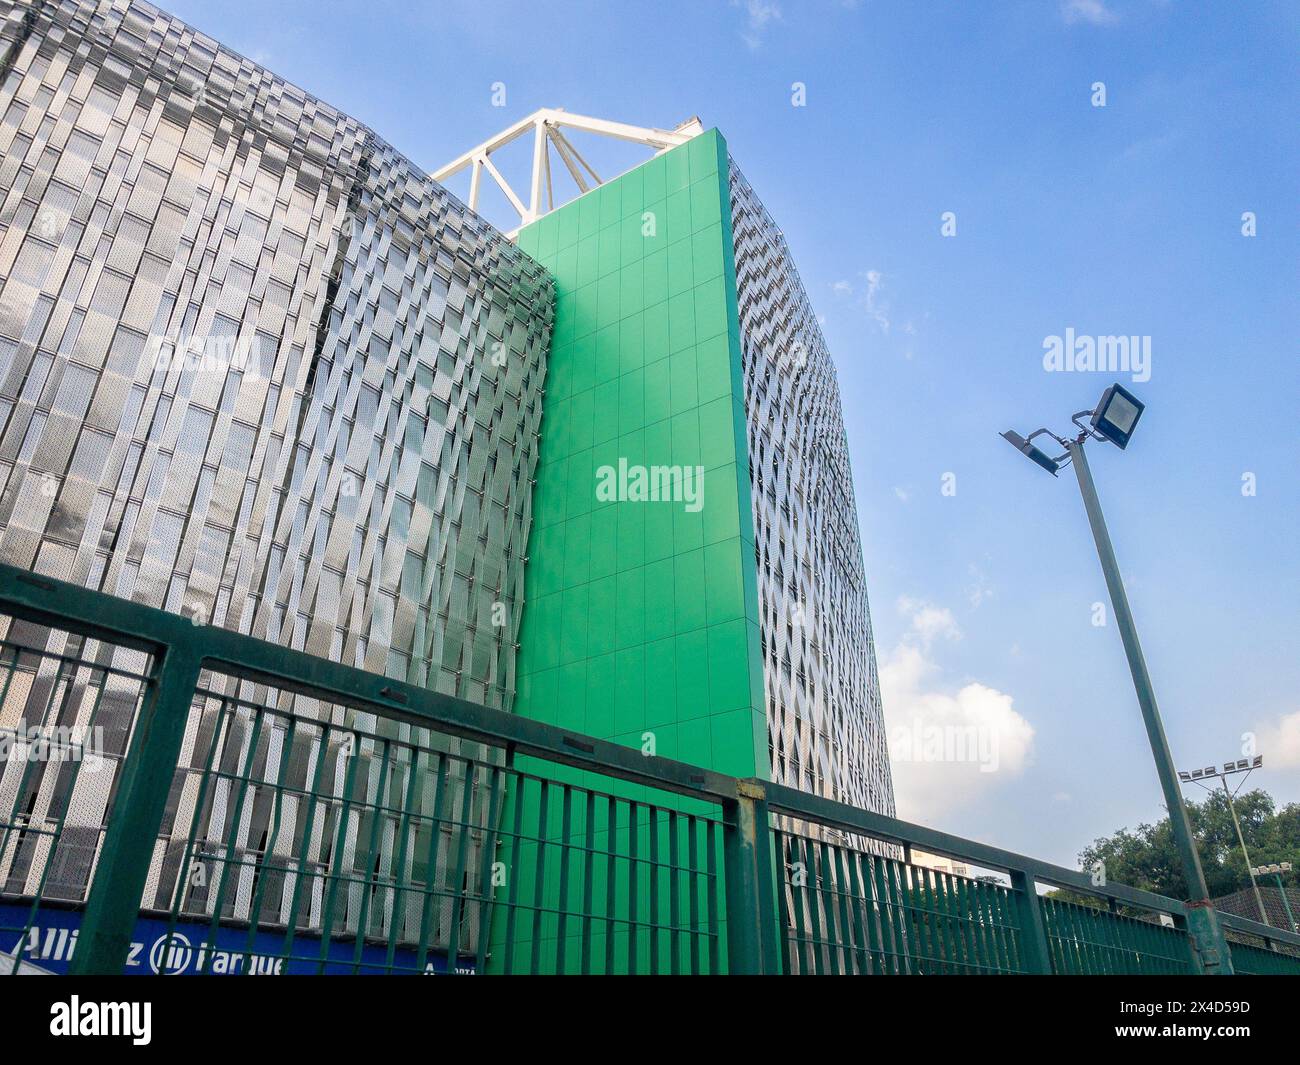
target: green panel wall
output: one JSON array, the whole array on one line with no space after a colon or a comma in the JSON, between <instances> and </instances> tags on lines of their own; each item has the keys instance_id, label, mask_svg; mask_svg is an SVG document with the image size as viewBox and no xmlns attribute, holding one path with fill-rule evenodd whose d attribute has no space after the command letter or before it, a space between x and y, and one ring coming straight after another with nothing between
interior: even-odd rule
<instances>
[{"instance_id":1,"label":"green panel wall","mask_svg":"<svg viewBox=\"0 0 1300 1065\"><path fill-rule=\"evenodd\" d=\"M659 754L742 776L768 774L756 582L725 141L712 130L557 210L520 232L518 244L553 272L556 283L556 316L548 367L518 669L516 712L640 748L651 731ZM595 471L622 458L633 464L703 466L703 509L692 514L679 502L598 502Z\"/></svg>"},{"instance_id":2,"label":"green panel wall","mask_svg":"<svg viewBox=\"0 0 1300 1065\"><path fill-rule=\"evenodd\" d=\"M649 738L657 754L740 776L770 777L726 147L720 133L710 131L581 197L520 231L517 244L554 273L556 309L546 384L514 710L523 715L645 750ZM629 463L704 467L702 508L693 514L680 501L598 501L597 469ZM531 791L517 810L512 796L505 812L506 833L519 814L526 837L573 841L585 832L584 800L575 795L571 820L563 820L561 795L552 795L544 826ZM676 797L519 759L521 770L693 813L716 814ZM526 843L514 854L508 837L500 853L519 903L532 904L538 878L536 844ZM537 924L545 958L559 933L556 910L577 908L575 898L560 899L553 856L542 874L546 911ZM534 912L516 908L514 951L518 969L529 967ZM501 969L506 907L496 907L492 969ZM596 848L626 852L624 831L610 844L607 817L595 826ZM597 867L594 897L605 897L603 871ZM643 828L638 852L648 853L649 828Z\"/></svg>"}]
</instances>

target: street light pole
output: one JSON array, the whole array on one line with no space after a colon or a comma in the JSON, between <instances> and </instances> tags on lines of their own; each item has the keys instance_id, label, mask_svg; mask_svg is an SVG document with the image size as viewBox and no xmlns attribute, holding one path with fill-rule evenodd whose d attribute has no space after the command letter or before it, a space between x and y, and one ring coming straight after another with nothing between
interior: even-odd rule
<instances>
[{"instance_id":1,"label":"street light pole","mask_svg":"<svg viewBox=\"0 0 1300 1065\"><path fill-rule=\"evenodd\" d=\"M1178 782L1177 773L1160 717L1151 681L1140 645L1134 621L1084 450L1084 438L1082 434L1078 439L1065 441L1068 455L1075 471L1145 724L1189 893L1188 906L1188 930L1196 937L1203 967L1210 972L1232 972L1231 965L1222 929L1215 916Z\"/></svg>"},{"instance_id":2,"label":"street light pole","mask_svg":"<svg viewBox=\"0 0 1300 1065\"><path fill-rule=\"evenodd\" d=\"M1262 923L1271 924L1268 918L1267 913L1257 881L1255 869L1251 864L1249 855L1236 811L1234 799L1227 782L1227 777L1226 773L1220 777L1233 822L1246 864L1252 887Z\"/></svg>"},{"instance_id":3,"label":"street light pole","mask_svg":"<svg viewBox=\"0 0 1300 1065\"><path fill-rule=\"evenodd\" d=\"M1232 974L1233 967L1224 931L1211 902L1171 754L1112 545L1084 451L1085 440L1094 437L1126 450L1146 405L1118 382L1107 388L1094 410L1077 412L1071 419L1079 434L1068 440L1043 427L1025 436L1009 429L1000 435L1043 470L1055 476L1064 463L1074 467L1142 713L1187 886L1185 921L1195 968L1206 974ZM1045 435L1066 449L1064 454L1054 457L1040 450L1032 441Z\"/></svg>"},{"instance_id":4,"label":"street light pole","mask_svg":"<svg viewBox=\"0 0 1300 1065\"><path fill-rule=\"evenodd\" d=\"M1145 724L1192 902L1208 902L1208 891L1178 782L1177 773L1160 717L1151 681L1140 645L1133 617L1085 454L1082 441L1070 441L1067 447L1082 495Z\"/></svg>"},{"instance_id":5,"label":"street light pole","mask_svg":"<svg viewBox=\"0 0 1300 1065\"><path fill-rule=\"evenodd\" d=\"M1287 917L1293 932L1300 932L1300 927L1297 927L1297 922L1292 910L1288 895L1281 872L1277 872L1275 876L1279 892L1281 896Z\"/></svg>"}]
</instances>

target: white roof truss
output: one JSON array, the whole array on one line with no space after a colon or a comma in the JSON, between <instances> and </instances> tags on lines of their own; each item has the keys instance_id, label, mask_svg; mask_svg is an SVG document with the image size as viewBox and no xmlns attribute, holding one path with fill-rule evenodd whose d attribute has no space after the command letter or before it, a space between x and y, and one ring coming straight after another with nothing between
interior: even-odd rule
<instances>
[{"instance_id":1,"label":"white roof truss","mask_svg":"<svg viewBox=\"0 0 1300 1065\"><path fill-rule=\"evenodd\" d=\"M433 172L433 180L444 182L467 168L471 169L469 207L477 212L484 173L493 180L518 214L520 227L529 223L556 208L551 166L551 148L556 153L582 194L604 182L564 133L564 129L573 129L651 147L658 154L684 143L704 130L698 118L688 119L673 130L641 127L568 113L562 109L545 107L522 119ZM491 159L492 153L531 133L533 138L532 168L526 203L502 175Z\"/></svg>"}]
</instances>

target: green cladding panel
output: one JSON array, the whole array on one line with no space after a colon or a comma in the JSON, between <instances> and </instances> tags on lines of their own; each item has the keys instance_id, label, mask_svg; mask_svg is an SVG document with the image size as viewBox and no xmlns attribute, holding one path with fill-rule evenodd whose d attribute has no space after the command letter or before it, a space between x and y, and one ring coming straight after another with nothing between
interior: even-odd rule
<instances>
[{"instance_id":1,"label":"green cladding panel","mask_svg":"<svg viewBox=\"0 0 1300 1065\"><path fill-rule=\"evenodd\" d=\"M599 187L521 230L517 244L551 271L557 291L528 554L514 712L739 777L770 776L726 146L712 130ZM566 915L580 911L584 891L605 899L608 878L639 883L634 911L585 944L618 969L653 970L677 949L666 932L650 930L672 908L669 877L682 876L681 898L689 894L686 875L668 869L694 854L699 870L722 862L701 835L689 846L670 812L716 818L718 810L692 800L521 758L517 766L559 784L508 796L498 857L506 879L498 885L489 970L527 970L534 959L561 956L566 970L576 966L583 947ZM703 470L699 496L646 500L596 492L604 471L658 468ZM642 804L611 819L600 806L570 805L566 781ZM602 853L589 885L567 875L563 856L575 847ZM725 958L725 919L717 944Z\"/></svg>"},{"instance_id":2,"label":"green cladding panel","mask_svg":"<svg viewBox=\"0 0 1300 1065\"><path fill-rule=\"evenodd\" d=\"M519 658L515 712L641 748L652 742L656 753L739 776L769 775L757 595L726 146L720 134L711 130L591 192L521 230L517 244L553 272L556 286L556 312L547 376ZM596 491L601 469L616 470L625 467L703 468L699 500L602 500Z\"/></svg>"}]
</instances>

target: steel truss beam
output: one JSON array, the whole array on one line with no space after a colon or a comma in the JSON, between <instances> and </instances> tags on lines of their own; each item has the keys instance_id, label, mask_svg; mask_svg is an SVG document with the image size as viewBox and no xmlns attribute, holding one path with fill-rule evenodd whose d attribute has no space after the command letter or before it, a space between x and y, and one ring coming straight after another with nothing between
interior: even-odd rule
<instances>
[{"instance_id":1,"label":"steel truss beam","mask_svg":"<svg viewBox=\"0 0 1300 1065\"><path fill-rule=\"evenodd\" d=\"M574 129L650 147L658 154L684 143L704 131L698 118L688 119L673 130L634 126L570 113L558 108L543 108L522 119L433 172L431 176L438 182L445 182L467 168L472 169L468 207L477 211L484 171L494 181L519 215L519 226L527 224L554 209L555 201L549 150L553 147L582 194L603 183L596 171L581 155L562 131ZM490 159L493 153L532 132L533 153L527 203L516 193ZM592 184L582 175L584 170L590 177ZM543 207L543 188L546 202Z\"/></svg>"}]
</instances>

